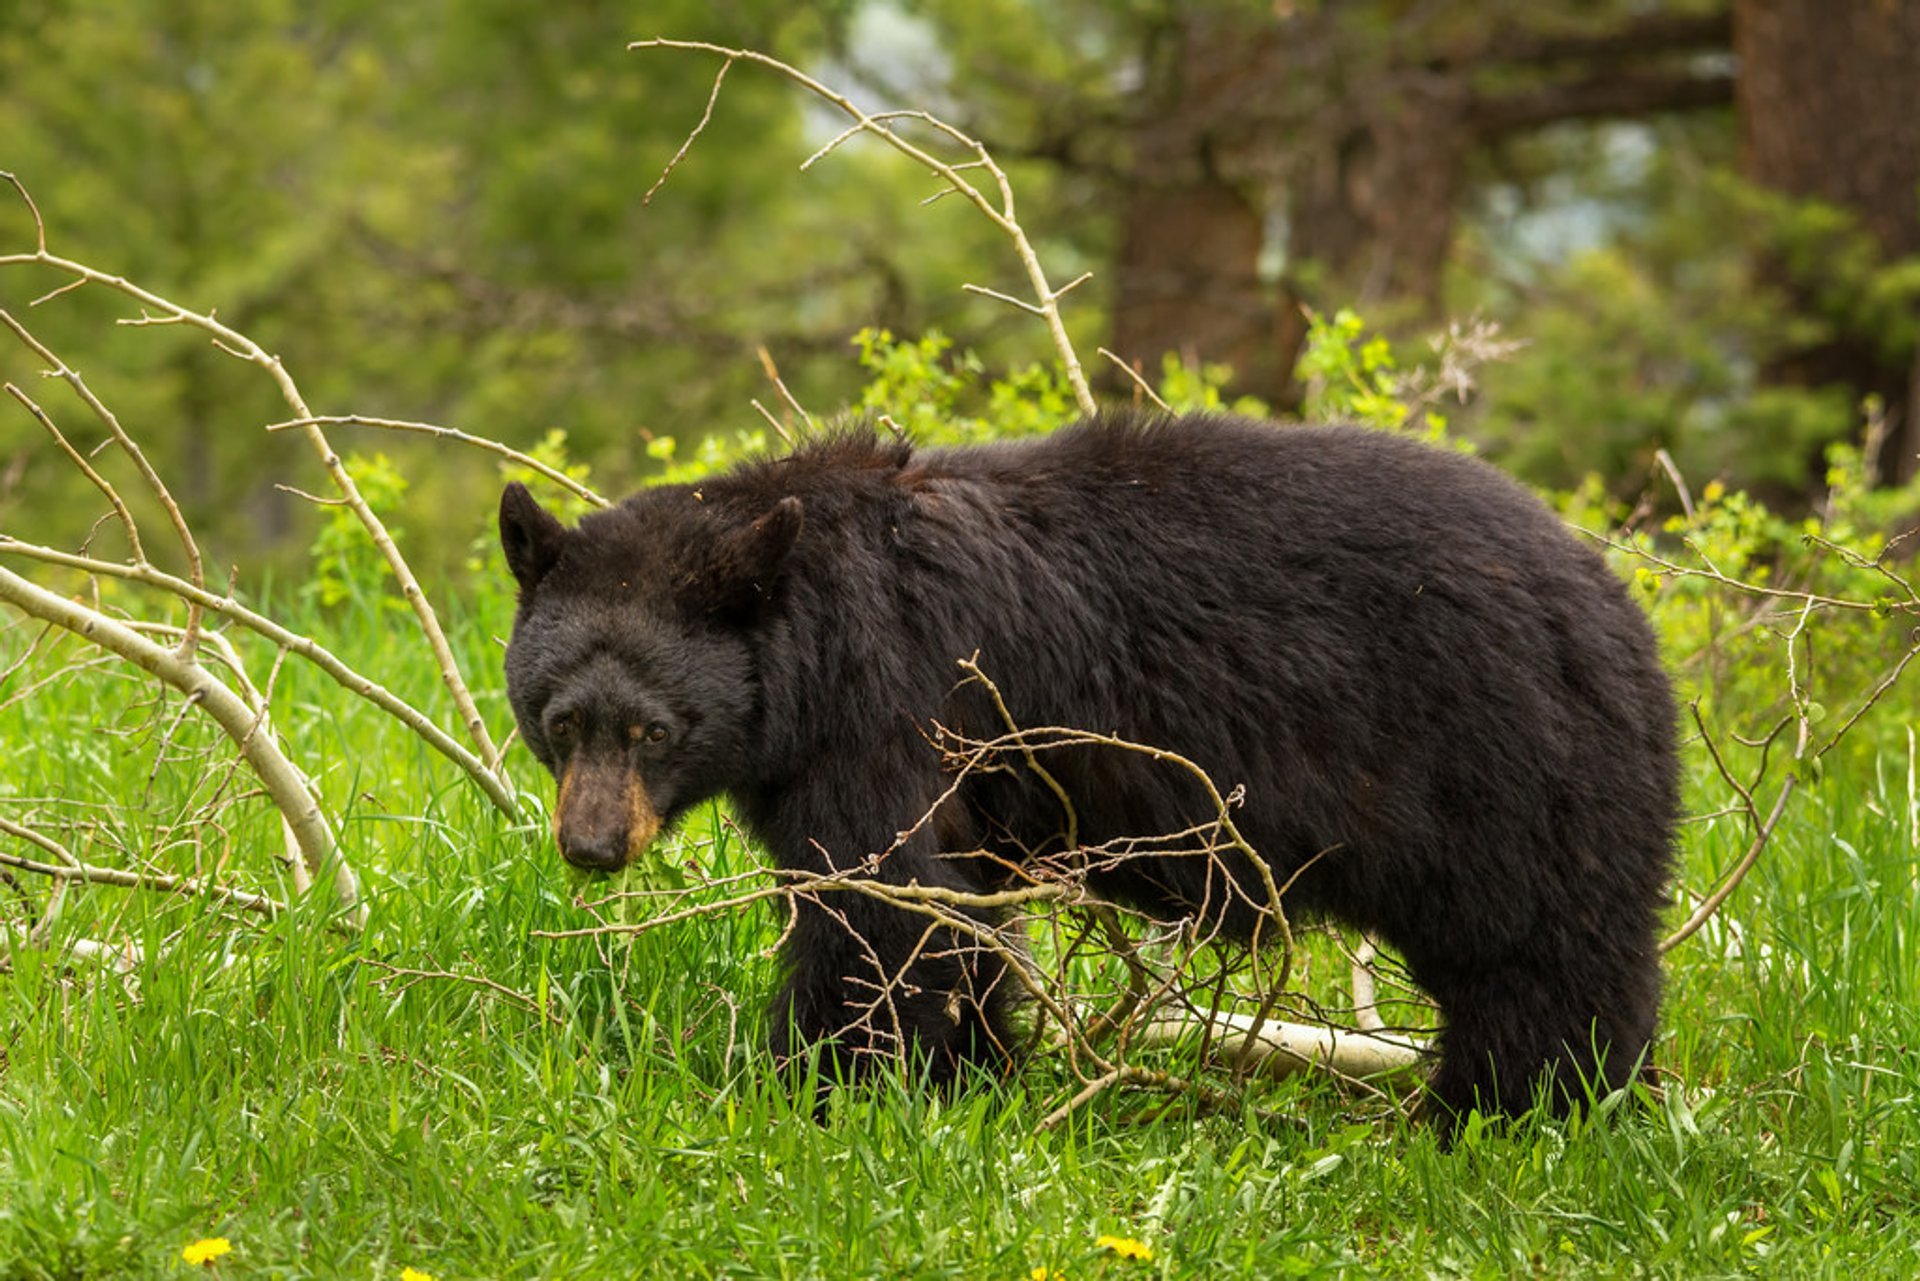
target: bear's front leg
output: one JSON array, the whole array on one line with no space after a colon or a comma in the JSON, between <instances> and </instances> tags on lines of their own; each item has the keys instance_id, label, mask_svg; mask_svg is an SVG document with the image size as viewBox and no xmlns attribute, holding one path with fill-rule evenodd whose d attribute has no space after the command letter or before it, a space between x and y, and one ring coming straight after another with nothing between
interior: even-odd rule
<instances>
[{"instance_id":1,"label":"bear's front leg","mask_svg":"<svg viewBox=\"0 0 1920 1281\"><path fill-rule=\"evenodd\" d=\"M888 906L855 890L800 895L797 920L782 955L787 977L771 1011L771 1040L776 1059L789 1064L817 1045L823 1051L822 1076L848 1082L893 1063L942 1085L957 1078L968 1064L990 1067L1003 1063L1013 1051L1013 1035L1006 1014L1013 979L986 922L978 922L979 934L942 924L930 915Z\"/></svg>"},{"instance_id":2,"label":"bear's front leg","mask_svg":"<svg viewBox=\"0 0 1920 1281\"><path fill-rule=\"evenodd\" d=\"M830 803L832 791L796 789L780 812L761 820L783 872L793 875L796 917L781 955L786 978L770 1012L770 1040L777 1060L790 1064L816 1045L823 1051L822 1077L849 1082L888 1064L901 1065L938 1083L953 1081L969 1064L992 1068L1005 1064L1016 1043L1008 1014L1016 981L1006 958L1012 944L996 935L990 914L948 903L888 901L884 887L942 888L964 892L974 890L951 860L941 857L929 823L904 836L890 825L884 836L857 834L845 820L851 808ZM839 878L864 880L866 888L847 887ZM902 825L910 830L923 810Z\"/></svg>"}]
</instances>

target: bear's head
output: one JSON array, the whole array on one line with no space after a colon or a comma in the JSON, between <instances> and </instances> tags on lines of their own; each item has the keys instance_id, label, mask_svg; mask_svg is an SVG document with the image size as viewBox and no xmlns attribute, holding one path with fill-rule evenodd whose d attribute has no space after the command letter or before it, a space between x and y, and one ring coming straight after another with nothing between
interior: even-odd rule
<instances>
[{"instance_id":1,"label":"bear's head","mask_svg":"<svg viewBox=\"0 0 1920 1281\"><path fill-rule=\"evenodd\" d=\"M624 867L690 807L742 782L754 758L759 706L755 633L763 626L803 520L800 501L787 496L756 512L679 485L648 490L569 529L515 482L502 495L499 519L504 557L519 586L519 603L505 661L509 697L524 741L559 782L552 827L562 856L577 868L607 873Z\"/></svg>"}]
</instances>

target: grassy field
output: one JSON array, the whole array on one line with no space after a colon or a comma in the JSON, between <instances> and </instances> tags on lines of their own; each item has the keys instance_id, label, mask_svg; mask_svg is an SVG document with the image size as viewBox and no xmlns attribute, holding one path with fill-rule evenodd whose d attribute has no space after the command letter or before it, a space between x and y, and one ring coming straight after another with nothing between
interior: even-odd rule
<instances>
[{"instance_id":1,"label":"grassy field","mask_svg":"<svg viewBox=\"0 0 1920 1281\"><path fill-rule=\"evenodd\" d=\"M401 1278L615 1276L1081 1278L1172 1276L1920 1276L1920 892L1911 743L1897 730L1804 788L1762 863L1713 928L1673 953L1660 1061L1666 1096L1578 1122L1472 1132L1453 1154L1384 1108L1310 1080L1261 1087L1235 1112L1107 1094L1055 1131L1035 1130L1068 1078L1043 1057L1013 1081L934 1101L896 1084L840 1097L823 1125L788 1102L759 1044L774 914L744 912L622 942L532 936L584 923L538 826L514 830L442 762L305 672L289 666L277 690L282 732L323 780L373 904L365 935L342 935L313 908L262 923L195 900L96 887L72 894L60 930L140 941L146 959L124 978L45 950L17 949L0 981L0 1278L188 1275L182 1247L205 1237L230 1241L215 1275ZM257 882L278 833L257 801L228 812L216 830L189 821L218 772L192 752L213 741L134 678L103 668L0 708L0 815L67 813L89 825L66 832L102 861L145 857L175 870L224 858ZM434 701L432 674L392 642L403 624L374 606L350 605L323 620L336 646L423 702ZM496 602L456 628L497 729L507 724L491 636L505 624ZM1739 825L1727 818L1687 829L1687 881L1703 886L1746 845ZM24 875L0 892L13 922L45 899L46 884ZM1141 1242L1152 1257L1130 1258L1098 1243L1103 1235ZM0 642L11 656L33 632L17 625ZM518 777L544 785L523 755Z\"/></svg>"}]
</instances>

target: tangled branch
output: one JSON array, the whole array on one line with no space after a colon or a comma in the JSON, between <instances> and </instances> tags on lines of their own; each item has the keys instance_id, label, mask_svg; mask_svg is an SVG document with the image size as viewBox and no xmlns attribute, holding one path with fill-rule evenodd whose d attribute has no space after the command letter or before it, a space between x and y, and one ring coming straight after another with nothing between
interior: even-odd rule
<instances>
[{"instance_id":1,"label":"tangled branch","mask_svg":"<svg viewBox=\"0 0 1920 1281\"><path fill-rule=\"evenodd\" d=\"M996 686L971 658L960 663L966 682L979 685L1004 721L1002 733L977 739L937 725L929 732L930 750L940 750L950 775L947 789L886 848L830 871L765 868L695 881L686 887L621 892L587 905L593 909L636 899L644 906L639 919L534 934L548 938L633 936L771 903L791 916L802 906L847 920L834 903L855 895L925 919L927 927L905 965L845 977L861 997L849 1039L906 1054L892 1005L913 962L944 946L996 960L1034 1015L1034 1042L1064 1062L1075 1084L1041 1124L1054 1125L1108 1089L1123 1086L1175 1092L1224 1103L1249 1073L1316 1069L1355 1081L1406 1072L1425 1054L1424 1041L1385 1030L1335 1027L1302 994L1290 991L1295 940L1283 907L1287 890L1235 825L1238 792L1223 793L1200 765L1178 753L1109 735L1058 727L1015 725ZM1006 885L979 891L892 881L887 864L973 776L1012 769L1026 770L1061 802L1064 848L1006 867ZM1203 793L1202 817L1184 831L1092 845L1081 842L1071 799L1045 761L1056 754L1091 749L1139 754L1191 778ZM1101 879L1135 860L1203 860L1218 891L1179 920L1154 920L1109 901L1096 889ZM1158 1070L1138 1057L1198 1043L1200 1063L1218 1058L1229 1071L1224 1084ZM1230 943L1221 932L1229 910L1251 910L1256 923L1245 943ZM957 860L993 860L985 849L951 853ZM1306 1024L1277 1017L1282 1008L1316 1020Z\"/></svg>"}]
</instances>

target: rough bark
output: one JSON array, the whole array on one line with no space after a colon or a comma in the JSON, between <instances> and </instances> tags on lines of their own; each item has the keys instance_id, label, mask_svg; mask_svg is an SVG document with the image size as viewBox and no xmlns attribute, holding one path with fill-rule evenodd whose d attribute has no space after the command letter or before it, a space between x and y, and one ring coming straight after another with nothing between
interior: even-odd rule
<instances>
[{"instance_id":1,"label":"rough bark","mask_svg":"<svg viewBox=\"0 0 1920 1281\"><path fill-rule=\"evenodd\" d=\"M1889 259L1920 254L1920 37L1920 5L1907 0L1736 0L1733 43L1740 63L1738 97L1744 174L1756 184L1794 197L1816 199L1849 211ZM1829 341L1780 355L1762 373L1776 384L1804 386L1846 385L1857 398L1876 393L1886 402L1888 428L1877 467L1887 481L1905 481L1920 469L1920 353L1911 342L1895 347L1883 335L1853 331L1843 315L1827 315L1835 330ZM1787 287L1802 310L1817 312L1821 281L1792 278L1782 263L1763 268Z\"/></svg>"},{"instance_id":2,"label":"rough bark","mask_svg":"<svg viewBox=\"0 0 1920 1281\"><path fill-rule=\"evenodd\" d=\"M1234 46L1240 26L1200 13L1161 33L1165 47L1149 60L1149 78L1130 132L1132 161L1124 188L1116 280L1113 347L1129 359L1151 364L1165 353L1231 364L1241 385L1264 389L1272 379L1273 290L1259 278L1259 261L1264 239L1263 212L1249 185L1221 173L1217 158L1221 122L1212 99L1221 85L1232 95L1252 68Z\"/></svg>"},{"instance_id":3,"label":"rough bark","mask_svg":"<svg viewBox=\"0 0 1920 1281\"><path fill-rule=\"evenodd\" d=\"M1732 96L1727 72L1688 59L1701 50L1727 47L1726 15L1645 15L1581 36L1503 30L1491 24L1443 37L1409 24L1358 21L1329 5L1279 18L1258 10L1193 6L1163 28L1133 115L1130 176L1124 188L1114 345L1130 359L1149 361L1170 350L1234 366L1233 388L1290 408L1297 396L1291 371L1303 335L1302 305L1406 303L1414 315L1436 315L1456 213L1474 149L1503 137L1567 120L1628 117L1726 103Z\"/></svg>"}]
</instances>

